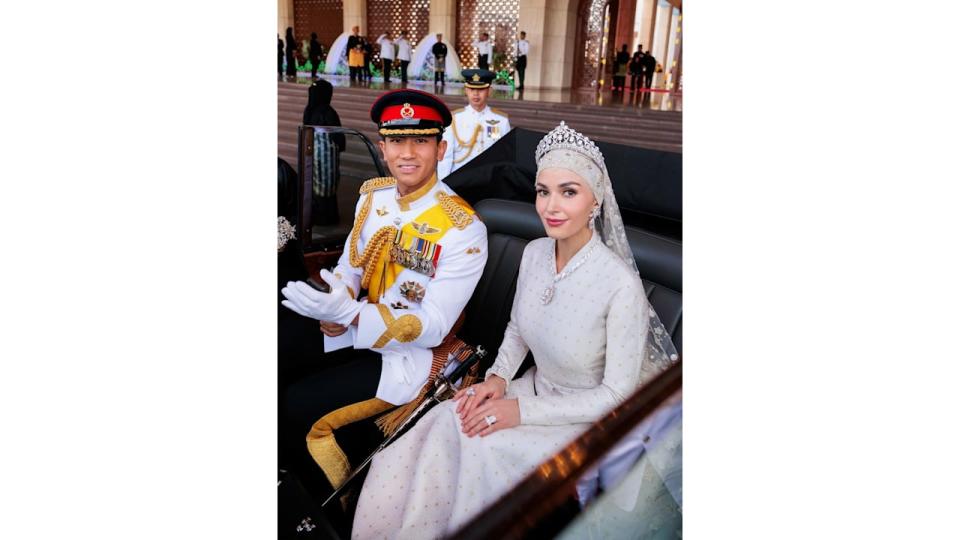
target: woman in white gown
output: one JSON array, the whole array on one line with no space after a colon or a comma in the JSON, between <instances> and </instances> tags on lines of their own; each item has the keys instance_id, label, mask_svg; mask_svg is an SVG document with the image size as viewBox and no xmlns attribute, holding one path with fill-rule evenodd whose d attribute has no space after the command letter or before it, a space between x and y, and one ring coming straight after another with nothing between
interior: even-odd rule
<instances>
[{"instance_id":1,"label":"woman in white gown","mask_svg":"<svg viewBox=\"0 0 960 540\"><path fill-rule=\"evenodd\" d=\"M549 237L530 241L523 254L510 321L496 359L482 383L459 391L454 400L441 403L373 461L360 495L352 532L354 539L383 538L417 539L438 538L451 533L505 493L511 487L677 358L671 341L647 299L629 247L601 152L590 140L562 123L542 140L537 149L537 209ZM535 365L519 379L512 381L528 350L534 353Z\"/></svg>"}]
</instances>

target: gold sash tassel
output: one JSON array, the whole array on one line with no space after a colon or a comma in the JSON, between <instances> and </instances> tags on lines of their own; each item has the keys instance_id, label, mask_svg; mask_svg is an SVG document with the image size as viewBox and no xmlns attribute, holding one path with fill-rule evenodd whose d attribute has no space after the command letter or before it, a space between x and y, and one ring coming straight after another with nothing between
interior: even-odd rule
<instances>
[{"instance_id":1,"label":"gold sash tassel","mask_svg":"<svg viewBox=\"0 0 960 540\"><path fill-rule=\"evenodd\" d=\"M426 398L427 392L432 388L437 377L446 365L449 354L465 346L464 342L458 338L451 332L440 345L432 349L433 359L428 380L415 399L376 419L375 423L387 437L392 435L400 426ZM474 364L464 378L460 386L464 388L476 382L478 378L478 364Z\"/></svg>"},{"instance_id":2,"label":"gold sash tassel","mask_svg":"<svg viewBox=\"0 0 960 540\"><path fill-rule=\"evenodd\" d=\"M393 407L393 405L377 398L374 398L345 406L331 412L324 416L314 424L306 438L308 452L319 466L334 489L338 488L347 478L351 470L348 458L336 442L334 431L345 425L372 417Z\"/></svg>"}]
</instances>

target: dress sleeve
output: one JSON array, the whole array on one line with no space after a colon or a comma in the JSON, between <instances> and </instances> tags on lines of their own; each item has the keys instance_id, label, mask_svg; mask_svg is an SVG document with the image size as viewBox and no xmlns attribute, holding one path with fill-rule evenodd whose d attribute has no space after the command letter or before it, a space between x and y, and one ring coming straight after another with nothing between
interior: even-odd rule
<instances>
[{"instance_id":1,"label":"dress sleeve","mask_svg":"<svg viewBox=\"0 0 960 540\"><path fill-rule=\"evenodd\" d=\"M487 370L484 381L495 375L499 376L506 381L506 391L529 350L527 343L523 339L516 324L519 301L525 280L524 271L528 264L530 250L529 243L522 256L515 296L511 311L511 316L505 331L504 337L493 365Z\"/></svg>"},{"instance_id":2,"label":"dress sleeve","mask_svg":"<svg viewBox=\"0 0 960 540\"><path fill-rule=\"evenodd\" d=\"M603 377L599 386L568 395L518 396L522 424L556 425L594 422L621 403L639 387L643 347L647 332L647 301L638 277L614 295L606 317L606 354Z\"/></svg>"}]
</instances>

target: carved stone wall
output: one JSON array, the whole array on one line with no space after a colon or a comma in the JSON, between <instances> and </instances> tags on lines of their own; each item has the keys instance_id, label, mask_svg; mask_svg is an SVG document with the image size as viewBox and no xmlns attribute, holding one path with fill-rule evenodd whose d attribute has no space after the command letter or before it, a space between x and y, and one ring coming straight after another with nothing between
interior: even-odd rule
<instances>
[{"instance_id":1,"label":"carved stone wall","mask_svg":"<svg viewBox=\"0 0 960 540\"><path fill-rule=\"evenodd\" d=\"M519 0L458 0L456 49L465 68L476 68L478 60L477 50L472 44L484 32L488 32L494 43L493 58L489 59L494 71L505 69L513 70L516 56L516 43L518 32ZM505 55L502 60L496 61L501 52Z\"/></svg>"}]
</instances>

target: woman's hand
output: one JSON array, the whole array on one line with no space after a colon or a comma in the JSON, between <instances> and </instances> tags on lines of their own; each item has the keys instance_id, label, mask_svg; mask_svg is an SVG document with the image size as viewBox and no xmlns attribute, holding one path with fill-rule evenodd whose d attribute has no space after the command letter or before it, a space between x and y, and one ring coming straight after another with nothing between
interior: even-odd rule
<instances>
[{"instance_id":1,"label":"woman's hand","mask_svg":"<svg viewBox=\"0 0 960 540\"><path fill-rule=\"evenodd\" d=\"M517 399L492 399L475 409L472 415L462 422L462 430L469 438L478 434L483 437L500 430L514 427L520 424L520 411Z\"/></svg>"},{"instance_id":2,"label":"woman's hand","mask_svg":"<svg viewBox=\"0 0 960 540\"><path fill-rule=\"evenodd\" d=\"M320 327L323 334L329 337L337 337L343 334L347 331L347 326L338 324L334 322L324 321L320 321Z\"/></svg>"},{"instance_id":3,"label":"woman's hand","mask_svg":"<svg viewBox=\"0 0 960 540\"><path fill-rule=\"evenodd\" d=\"M500 377L495 375L481 383L475 384L460 390L454 395L453 400L456 401L463 397L467 397L459 403L456 410L460 417L461 423L478 406L490 399L501 399L504 395L506 385L506 381Z\"/></svg>"}]
</instances>

